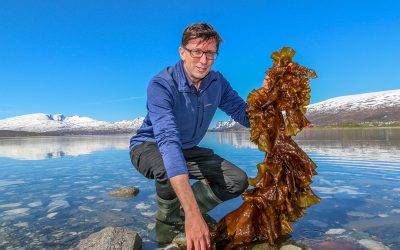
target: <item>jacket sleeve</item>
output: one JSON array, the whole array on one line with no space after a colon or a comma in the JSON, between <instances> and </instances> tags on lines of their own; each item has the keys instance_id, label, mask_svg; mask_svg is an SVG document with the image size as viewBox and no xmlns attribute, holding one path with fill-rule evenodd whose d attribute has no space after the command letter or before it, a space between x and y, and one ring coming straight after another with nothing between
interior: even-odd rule
<instances>
[{"instance_id":1,"label":"jacket sleeve","mask_svg":"<svg viewBox=\"0 0 400 250\"><path fill-rule=\"evenodd\" d=\"M147 106L149 117L153 127L153 132L161 154L167 174L169 178L182 174L188 174L188 170L186 165L186 161L183 155L181 142L180 140L179 131L176 124L176 119L173 112L174 103L174 99L168 84L162 79L153 79L150 83L147 90Z\"/></svg>"},{"instance_id":2,"label":"jacket sleeve","mask_svg":"<svg viewBox=\"0 0 400 250\"><path fill-rule=\"evenodd\" d=\"M220 74L221 79L222 89L221 102L220 100L219 108L227 114L233 119L238 122L242 125L248 128L250 125L247 115L246 111L247 107L247 103L241 98L235 90L233 90L229 82Z\"/></svg>"}]
</instances>

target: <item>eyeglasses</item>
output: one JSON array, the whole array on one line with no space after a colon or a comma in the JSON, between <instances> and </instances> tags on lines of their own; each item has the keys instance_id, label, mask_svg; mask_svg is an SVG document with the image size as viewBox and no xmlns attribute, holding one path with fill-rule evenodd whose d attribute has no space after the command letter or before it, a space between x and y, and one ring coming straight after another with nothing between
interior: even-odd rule
<instances>
[{"instance_id":1,"label":"eyeglasses","mask_svg":"<svg viewBox=\"0 0 400 250\"><path fill-rule=\"evenodd\" d=\"M187 48L183 46L181 47L190 53L191 57L196 58L201 58L203 55L204 54L206 55L206 59L211 60L216 60L218 55L218 52L207 51L203 51L199 49L194 49L192 50Z\"/></svg>"}]
</instances>

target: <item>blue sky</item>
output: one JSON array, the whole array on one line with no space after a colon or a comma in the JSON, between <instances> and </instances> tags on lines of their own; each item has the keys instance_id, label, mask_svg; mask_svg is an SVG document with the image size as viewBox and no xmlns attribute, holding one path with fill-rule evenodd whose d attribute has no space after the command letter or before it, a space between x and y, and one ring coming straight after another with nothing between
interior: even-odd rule
<instances>
[{"instance_id":1,"label":"blue sky","mask_svg":"<svg viewBox=\"0 0 400 250\"><path fill-rule=\"evenodd\" d=\"M252 89L260 87L265 71L271 66L270 53L284 46L289 46L298 51L294 60L317 71L319 78L311 82L313 103L337 96L395 89L400 89L399 71L397 61L400 55L400 3L396 1L153 1L65 1L15 1L1 0L0 5L0 119L30 113L41 113L89 116L95 119L113 121L135 118L146 114L146 87L149 80L163 68L179 60L178 49L183 29L189 24L197 22L208 22L218 30L224 41L220 48L220 55L213 68L221 71L244 99ZM219 111L214 121L228 118Z\"/></svg>"}]
</instances>

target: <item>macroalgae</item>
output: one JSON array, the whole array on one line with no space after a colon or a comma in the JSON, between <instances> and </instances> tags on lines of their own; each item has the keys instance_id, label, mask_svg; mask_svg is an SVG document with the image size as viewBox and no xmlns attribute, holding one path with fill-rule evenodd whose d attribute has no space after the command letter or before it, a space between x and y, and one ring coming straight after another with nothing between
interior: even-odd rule
<instances>
[{"instance_id":1,"label":"macroalgae","mask_svg":"<svg viewBox=\"0 0 400 250\"><path fill-rule=\"evenodd\" d=\"M280 237L293 231L291 223L297 220L304 215L304 209L319 202L320 198L313 193L310 187L312 176L316 174L316 165L308 156L294 141L291 137L295 135L310 123L305 116L307 106L310 100L310 91L309 80L318 77L314 71L292 61L295 51L287 46L272 54L272 67L266 71L266 76L262 87L251 92L247 98L248 107L247 112L250 120L251 130L251 141L258 145L259 150L266 152L264 161L257 165L258 173L256 177L249 179L249 183L254 188L246 190L242 197L244 202L239 208L225 216L219 223L213 238L219 249L244 249L253 242L266 242L273 244Z\"/></svg>"}]
</instances>

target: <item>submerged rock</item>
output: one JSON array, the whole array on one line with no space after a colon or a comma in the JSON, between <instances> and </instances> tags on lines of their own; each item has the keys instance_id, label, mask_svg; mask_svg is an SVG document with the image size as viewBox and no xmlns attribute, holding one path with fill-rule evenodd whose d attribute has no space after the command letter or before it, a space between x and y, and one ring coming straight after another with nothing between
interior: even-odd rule
<instances>
[{"instance_id":1,"label":"submerged rock","mask_svg":"<svg viewBox=\"0 0 400 250\"><path fill-rule=\"evenodd\" d=\"M389 250L389 247L388 247L384 245L380 242L374 241L375 240L366 239L363 239L358 241L358 243L362 245L364 247L368 249L375 250Z\"/></svg>"},{"instance_id":2,"label":"submerged rock","mask_svg":"<svg viewBox=\"0 0 400 250\"><path fill-rule=\"evenodd\" d=\"M111 196L125 198L132 198L138 194L139 192L139 188L133 186L129 186L127 187L123 187L116 190L113 190L107 193Z\"/></svg>"},{"instance_id":3,"label":"submerged rock","mask_svg":"<svg viewBox=\"0 0 400 250\"><path fill-rule=\"evenodd\" d=\"M353 212L348 212L347 215L349 216L356 217L367 218L371 218L375 217L374 215L363 212L351 211Z\"/></svg>"},{"instance_id":4,"label":"submerged rock","mask_svg":"<svg viewBox=\"0 0 400 250\"><path fill-rule=\"evenodd\" d=\"M326 250L340 250L344 249L349 250L359 250L360 248L358 244L349 241L341 240L336 240L332 241L328 241L322 242L312 246L311 249Z\"/></svg>"},{"instance_id":5,"label":"submerged rock","mask_svg":"<svg viewBox=\"0 0 400 250\"><path fill-rule=\"evenodd\" d=\"M325 233L325 234L332 235L337 235L342 234L347 231L344 229L338 228L340 229L330 229L326 232Z\"/></svg>"},{"instance_id":6,"label":"submerged rock","mask_svg":"<svg viewBox=\"0 0 400 250\"><path fill-rule=\"evenodd\" d=\"M81 240L74 250L112 250L137 250L141 249L142 245L142 241L138 233L129 229L125 228L112 227L108 227L100 231L92 234L88 238Z\"/></svg>"},{"instance_id":7,"label":"submerged rock","mask_svg":"<svg viewBox=\"0 0 400 250\"><path fill-rule=\"evenodd\" d=\"M177 244L176 243L172 243L170 244L164 248L159 249L162 250L160 249L164 250L182 250L187 248L185 247L181 247Z\"/></svg>"},{"instance_id":8,"label":"submerged rock","mask_svg":"<svg viewBox=\"0 0 400 250\"><path fill-rule=\"evenodd\" d=\"M284 246L283 246L279 249L282 250L302 250L302 248L294 245L286 245Z\"/></svg>"},{"instance_id":9,"label":"submerged rock","mask_svg":"<svg viewBox=\"0 0 400 250\"><path fill-rule=\"evenodd\" d=\"M175 236L175 237L172 241L172 243L174 243L178 245L180 247L186 247L187 241L186 243L186 238L185 233L179 233L179 234Z\"/></svg>"},{"instance_id":10,"label":"submerged rock","mask_svg":"<svg viewBox=\"0 0 400 250\"><path fill-rule=\"evenodd\" d=\"M274 250L278 249L274 247L267 243L260 243L262 244L257 244L252 247L251 250Z\"/></svg>"}]
</instances>

